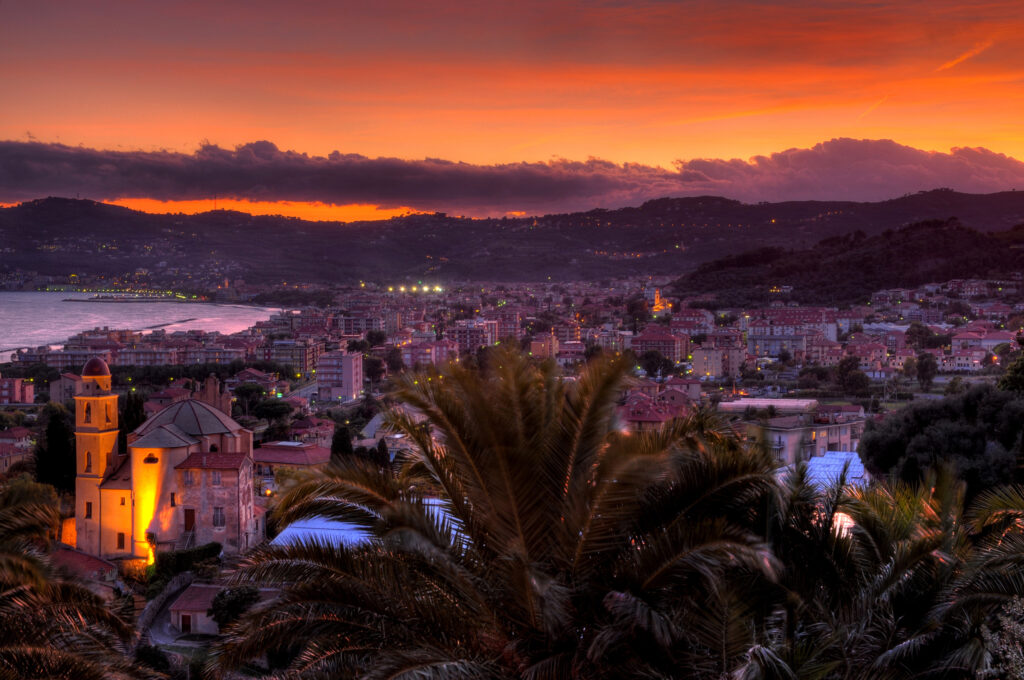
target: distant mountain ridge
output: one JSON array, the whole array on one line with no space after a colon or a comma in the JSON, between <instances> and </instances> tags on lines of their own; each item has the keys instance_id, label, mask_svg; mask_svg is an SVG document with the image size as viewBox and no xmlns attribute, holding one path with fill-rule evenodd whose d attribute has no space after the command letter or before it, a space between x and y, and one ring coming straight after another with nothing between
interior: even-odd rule
<instances>
[{"instance_id":1,"label":"distant mountain ridge","mask_svg":"<svg viewBox=\"0 0 1024 680\"><path fill-rule=\"evenodd\" d=\"M809 249L787 250L775 247L757 249L705 263L670 286L670 292L682 295L708 294L716 307L758 305L777 298L813 304L844 305L864 301L871 292L891 288L913 288L929 282L942 282L957 278L1008 278L1024 267L1024 223L1010 230L985 233L964 226L958 219L926 221L873 236L860 232L825 239ZM772 292L771 288L786 289L785 293Z\"/></svg>"},{"instance_id":2,"label":"distant mountain ridge","mask_svg":"<svg viewBox=\"0 0 1024 680\"><path fill-rule=\"evenodd\" d=\"M645 275L682 275L709 261L757 248L806 249L826 238L862 231L867 237L920 221L958 217L961 223L981 232L1004 231L1024 222L1024 191L976 195L937 189L877 203L813 201L748 204L719 197L663 198L635 207L533 217L469 219L440 214L412 215L379 222L312 222L289 218L220 211L189 215L155 215L86 200L47 198L0 210L0 268L64 275L71 272L117 274L139 268L215 272L270 281L329 281L422 279L441 280L563 280Z\"/></svg>"}]
</instances>

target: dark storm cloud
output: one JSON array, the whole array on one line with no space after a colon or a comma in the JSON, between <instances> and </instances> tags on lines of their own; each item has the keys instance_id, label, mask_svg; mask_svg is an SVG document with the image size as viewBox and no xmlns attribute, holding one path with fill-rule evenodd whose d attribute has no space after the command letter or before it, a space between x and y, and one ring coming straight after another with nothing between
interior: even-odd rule
<instances>
[{"instance_id":1,"label":"dark storm cloud","mask_svg":"<svg viewBox=\"0 0 1024 680\"><path fill-rule=\"evenodd\" d=\"M950 153L926 152L889 141L838 139L807 149L794 149L746 160L698 159L678 162L673 169L595 160L475 165L435 159L409 160L334 153L322 158L280 149L266 140L228 149L206 144L193 154L170 152L106 151L34 142L0 142L0 201L12 202L52 195L78 195L98 200L145 198L164 200L198 200L216 196L259 201L312 201L337 204L365 203L478 215L520 211L533 213L623 206L662 196L716 194L747 201L814 199L879 200L914 191L943 187L972 192L988 192L1024 187L1024 162L983 149L955 149Z\"/></svg>"}]
</instances>

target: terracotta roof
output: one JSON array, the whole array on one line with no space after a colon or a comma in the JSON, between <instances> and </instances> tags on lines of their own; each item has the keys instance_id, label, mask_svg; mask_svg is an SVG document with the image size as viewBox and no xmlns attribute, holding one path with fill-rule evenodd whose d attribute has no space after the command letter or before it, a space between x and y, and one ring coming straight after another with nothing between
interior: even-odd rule
<instances>
[{"instance_id":1,"label":"terracotta roof","mask_svg":"<svg viewBox=\"0 0 1024 680\"><path fill-rule=\"evenodd\" d=\"M131 456L126 456L117 469L102 482L100 486L104 489L127 490L131 489Z\"/></svg>"},{"instance_id":2,"label":"terracotta roof","mask_svg":"<svg viewBox=\"0 0 1024 680\"><path fill-rule=\"evenodd\" d=\"M175 469L199 468L204 469L239 469L247 456L245 453L196 452L191 454L181 463L177 465Z\"/></svg>"},{"instance_id":3,"label":"terracotta roof","mask_svg":"<svg viewBox=\"0 0 1024 680\"><path fill-rule=\"evenodd\" d=\"M28 428L17 426L4 431L0 431L0 439L7 440L14 440L31 436L31 432Z\"/></svg>"},{"instance_id":4,"label":"terracotta roof","mask_svg":"<svg viewBox=\"0 0 1024 680\"><path fill-rule=\"evenodd\" d=\"M222 590L222 586L212 585L193 584L186 588L170 607L170 611L189 611L206 613L212 606L213 599Z\"/></svg>"},{"instance_id":5,"label":"terracotta roof","mask_svg":"<svg viewBox=\"0 0 1024 680\"><path fill-rule=\"evenodd\" d=\"M110 371L108 365L103 359L97 356L94 356L87 361L82 370L82 376L110 376Z\"/></svg>"},{"instance_id":6,"label":"terracotta roof","mask_svg":"<svg viewBox=\"0 0 1024 680\"><path fill-rule=\"evenodd\" d=\"M50 556L52 562L70 572L83 578L98 578L107 573L118 569L115 565L105 560L98 558L68 547L59 547Z\"/></svg>"},{"instance_id":7,"label":"terracotta roof","mask_svg":"<svg viewBox=\"0 0 1024 680\"><path fill-rule=\"evenodd\" d=\"M275 442L264 444L261 448L253 450L253 457L256 462L263 463L301 465L316 465L328 463L330 459L330 450L326 448L298 442Z\"/></svg>"}]
</instances>

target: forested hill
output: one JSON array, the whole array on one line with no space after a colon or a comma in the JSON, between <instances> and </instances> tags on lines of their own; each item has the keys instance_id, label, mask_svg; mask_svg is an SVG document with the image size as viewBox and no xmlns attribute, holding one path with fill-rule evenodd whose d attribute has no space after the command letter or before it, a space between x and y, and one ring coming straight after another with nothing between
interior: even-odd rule
<instances>
[{"instance_id":1,"label":"forested hill","mask_svg":"<svg viewBox=\"0 0 1024 680\"><path fill-rule=\"evenodd\" d=\"M958 217L966 224L985 231L1005 230L1024 221L1024 191L977 195L938 190L875 203L813 201L749 204L718 197L668 198L650 201L638 207L533 217L469 219L437 214L412 215L385 221L353 223L317 222L220 210L194 215L154 215L91 201L51 198L0 209L0 270L20 269L58 276L69 273L116 274L141 268L154 272L216 273L268 281L299 281L411 278L501 280L589 279L643 275L681 275L708 261L753 248L807 249L822 239L859 230L870 236L922 220Z\"/></svg>"},{"instance_id":2,"label":"forested hill","mask_svg":"<svg viewBox=\"0 0 1024 680\"><path fill-rule=\"evenodd\" d=\"M955 278L1006 277L1024 267L1024 224L1007 231L984 233L952 220L928 221L873 236L861 232L825 239L812 248L791 250L773 247L752 250L706 263L674 283L670 291L677 295L711 294L721 306L763 304L773 299L795 300L802 303L840 305L864 301L872 291L888 288L911 287L930 282L940 282ZM780 295L769 289L790 285L793 292Z\"/></svg>"}]
</instances>

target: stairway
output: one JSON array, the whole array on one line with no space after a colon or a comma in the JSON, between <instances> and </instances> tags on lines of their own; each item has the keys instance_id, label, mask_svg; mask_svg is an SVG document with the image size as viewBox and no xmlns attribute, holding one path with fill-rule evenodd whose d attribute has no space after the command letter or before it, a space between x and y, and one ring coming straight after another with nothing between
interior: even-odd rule
<instances>
[{"instance_id":1,"label":"stairway","mask_svg":"<svg viewBox=\"0 0 1024 680\"><path fill-rule=\"evenodd\" d=\"M181 534L175 544L174 551L182 551L194 547L195 543L195 531L193 530Z\"/></svg>"}]
</instances>

